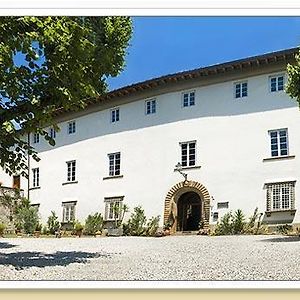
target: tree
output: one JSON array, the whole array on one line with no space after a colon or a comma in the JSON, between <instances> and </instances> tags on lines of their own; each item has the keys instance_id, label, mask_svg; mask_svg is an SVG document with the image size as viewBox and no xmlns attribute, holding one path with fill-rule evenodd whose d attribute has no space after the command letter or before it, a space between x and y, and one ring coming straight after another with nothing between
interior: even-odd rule
<instances>
[{"instance_id":1,"label":"tree","mask_svg":"<svg viewBox=\"0 0 300 300\"><path fill-rule=\"evenodd\" d=\"M36 132L43 136L52 145L56 144L45 128L51 125L58 130L53 113L58 110L76 110L84 108L88 100L95 99L100 95L107 91L106 79L110 76L117 76L122 70L124 66L124 59L132 31L131 19L126 17L27 17L0 17L0 123L0 166L10 174L17 172L25 176L27 175L27 155L31 155L34 159L38 160L35 149L28 143L26 138L29 133Z\"/></svg>"},{"instance_id":2,"label":"tree","mask_svg":"<svg viewBox=\"0 0 300 300\"><path fill-rule=\"evenodd\" d=\"M60 222L59 224L58 218L55 212L53 211L51 211L51 215L48 217L47 224L48 228L50 233L53 234L58 231L60 227Z\"/></svg>"},{"instance_id":3,"label":"tree","mask_svg":"<svg viewBox=\"0 0 300 300\"><path fill-rule=\"evenodd\" d=\"M300 51L295 57L295 64L288 64L287 68L288 78L287 86L286 87L286 91L291 97L296 99L300 107Z\"/></svg>"}]
</instances>

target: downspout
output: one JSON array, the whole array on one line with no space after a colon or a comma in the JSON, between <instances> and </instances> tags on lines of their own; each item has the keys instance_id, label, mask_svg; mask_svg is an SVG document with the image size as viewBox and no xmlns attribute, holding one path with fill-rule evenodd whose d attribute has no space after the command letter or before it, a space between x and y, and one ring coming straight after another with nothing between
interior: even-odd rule
<instances>
[{"instance_id":1,"label":"downspout","mask_svg":"<svg viewBox=\"0 0 300 300\"><path fill-rule=\"evenodd\" d=\"M27 187L27 199L30 200L30 190L29 192L30 184L30 157L29 152L28 150L27 152L27 162L28 172ZM28 149L29 151L30 144L30 133L28 133L27 138L28 145Z\"/></svg>"}]
</instances>

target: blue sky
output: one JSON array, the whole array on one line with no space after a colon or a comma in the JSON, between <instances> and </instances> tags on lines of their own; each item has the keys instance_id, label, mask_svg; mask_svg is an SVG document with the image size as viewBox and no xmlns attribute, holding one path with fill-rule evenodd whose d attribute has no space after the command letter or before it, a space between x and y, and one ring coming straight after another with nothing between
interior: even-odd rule
<instances>
[{"instance_id":1,"label":"blue sky","mask_svg":"<svg viewBox=\"0 0 300 300\"><path fill-rule=\"evenodd\" d=\"M190 17L133 17L133 24L134 28L133 35L126 59L126 66L123 72L117 78L110 78L108 82L110 90L159 76L241 58L293 47L300 45L300 17Z\"/></svg>"}]
</instances>

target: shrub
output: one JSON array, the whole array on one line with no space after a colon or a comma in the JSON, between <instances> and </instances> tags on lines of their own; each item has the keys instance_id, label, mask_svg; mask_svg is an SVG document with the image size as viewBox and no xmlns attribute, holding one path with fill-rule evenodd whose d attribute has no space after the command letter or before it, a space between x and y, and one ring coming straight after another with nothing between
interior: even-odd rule
<instances>
[{"instance_id":1,"label":"shrub","mask_svg":"<svg viewBox=\"0 0 300 300\"><path fill-rule=\"evenodd\" d=\"M36 226L35 231L40 231L41 233L42 229L42 224L40 223L39 222Z\"/></svg>"},{"instance_id":2,"label":"shrub","mask_svg":"<svg viewBox=\"0 0 300 300\"><path fill-rule=\"evenodd\" d=\"M245 233L250 234L259 234L261 225L261 220L262 214L260 213L258 213L258 208L256 207L254 211L252 216L250 218L248 223L246 224L244 229Z\"/></svg>"},{"instance_id":3,"label":"shrub","mask_svg":"<svg viewBox=\"0 0 300 300\"><path fill-rule=\"evenodd\" d=\"M279 225L277 228L278 232L281 234L287 234L292 231L292 225L286 224L284 225Z\"/></svg>"},{"instance_id":4,"label":"shrub","mask_svg":"<svg viewBox=\"0 0 300 300\"><path fill-rule=\"evenodd\" d=\"M85 228L84 227L78 220L76 222L75 220L74 226L74 230L77 232L81 231Z\"/></svg>"},{"instance_id":5,"label":"shrub","mask_svg":"<svg viewBox=\"0 0 300 300\"><path fill-rule=\"evenodd\" d=\"M39 222L39 217L36 209L32 207L30 207L24 206L18 210L16 217L18 225L22 229L28 234L32 234L35 230Z\"/></svg>"},{"instance_id":6,"label":"shrub","mask_svg":"<svg viewBox=\"0 0 300 300\"><path fill-rule=\"evenodd\" d=\"M45 235L47 235L49 232L47 226L43 226L42 230L42 234Z\"/></svg>"},{"instance_id":7,"label":"shrub","mask_svg":"<svg viewBox=\"0 0 300 300\"><path fill-rule=\"evenodd\" d=\"M239 234L243 233L245 225L245 217L242 211L243 210L238 209L234 214L232 220L232 226L233 234Z\"/></svg>"},{"instance_id":8,"label":"shrub","mask_svg":"<svg viewBox=\"0 0 300 300\"><path fill-rule=\"evenodd\" d=\"M60 224L58 220L58 217L57 217L55 212L53 211L51 211L51 215L48 217L47 224L50 234L54 234L59 230L60 226Z\"/></svg>"},{"instance_id":9,"label":"shrub","mask_svg":"<svg viewBox=\"0 0 300 300\"><path fill-rule=\"evenodd\" d=\"M134 208L134 212L132 213L127 225L128 227L126 228L127 234L135 236L142 236L145 230L146 218L144 211L141 206L138 206Z\"/></svg>"},{"instance_id":10,"label":"shrub","mask_svg":"<svg viewBox=\"0 0 300 300\"><path fill-rule=\"evenodd\" d=\"M102 213L96 213L93 215L88 215L87 219L85 221L85 233L89 235L95 235L97 231L98 231L102 232L103 226L103 218L101 214Z\"/></svg>"},{"instance_id":11,"label":"shrub","mask_svg":"<svg viewBox=\"0 0 300 300\"><path fill-rule=\"evenodd\" d=\"M245 222L245 217L242 210L238 209L233 215L232 212L227 213L222 217L220 221L216 226L214 235L221 235L240 234L244 233L253 234L258 234L259 232L266 232L268 228L264 228L264 230L260 231L262 214L258 212L258 208L256 208L253 214L250 218L248 223Z\"/></svg>"},{"instance_id":12,"label":"shrub","mask_svg":"<svg viewBox=\"0 0 300 300\"><path fill-rule=\"evenodd\" d=\"M3 236L6 228L6 225L2 223L0 223L0 236Z\"/></svg>"},{"instance_id":13,"label":"shrub","mask_svg":"<svg viewBox=\"0 0 300 300\"><path fill-rule=\"evenodd\" d=\"M155 236L156 233L159 226L159 224L160 216L158 216L154 217L150 218L150 219L147 224L147 226L145 232L147 236Z\"/></svg>"},{"instance_id":14,"label":"shrub","mask_svg":"<svg viewBox=\"0 0 300 300\"><path fill-rule=\"evenodd\" d=\"M232 214L231 212L227 212L221 219L220 222L216 225L215 232L216 235L228 235L232 234Z\"/></svg>"}]
</instances>

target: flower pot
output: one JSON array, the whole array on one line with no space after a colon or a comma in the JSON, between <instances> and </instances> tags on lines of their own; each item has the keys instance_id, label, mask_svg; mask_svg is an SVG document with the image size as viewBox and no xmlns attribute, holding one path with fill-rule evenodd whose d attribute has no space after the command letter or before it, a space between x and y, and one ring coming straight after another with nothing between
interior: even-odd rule
<instances>
[{"instance_id":1,"label":"flower pot","mask_svg":"<svg viewBox=\"0 0 300 300\"><path fill-rule=\"evenodd\" d=\"M39 238L41 233L40 231L35 231L34 234L35 237Z\"/></svg>"},{"instance_id":2,"label":"flower pot","mask_svg":"<svg viewBox=\"0 0 300 300\"><path fill-rule=\"evenodd\" d=\"M123 228L108 228L107 231L108 231L107 234L109 236L122 236L123 234Z\"/></svg>"}]
</instances>

